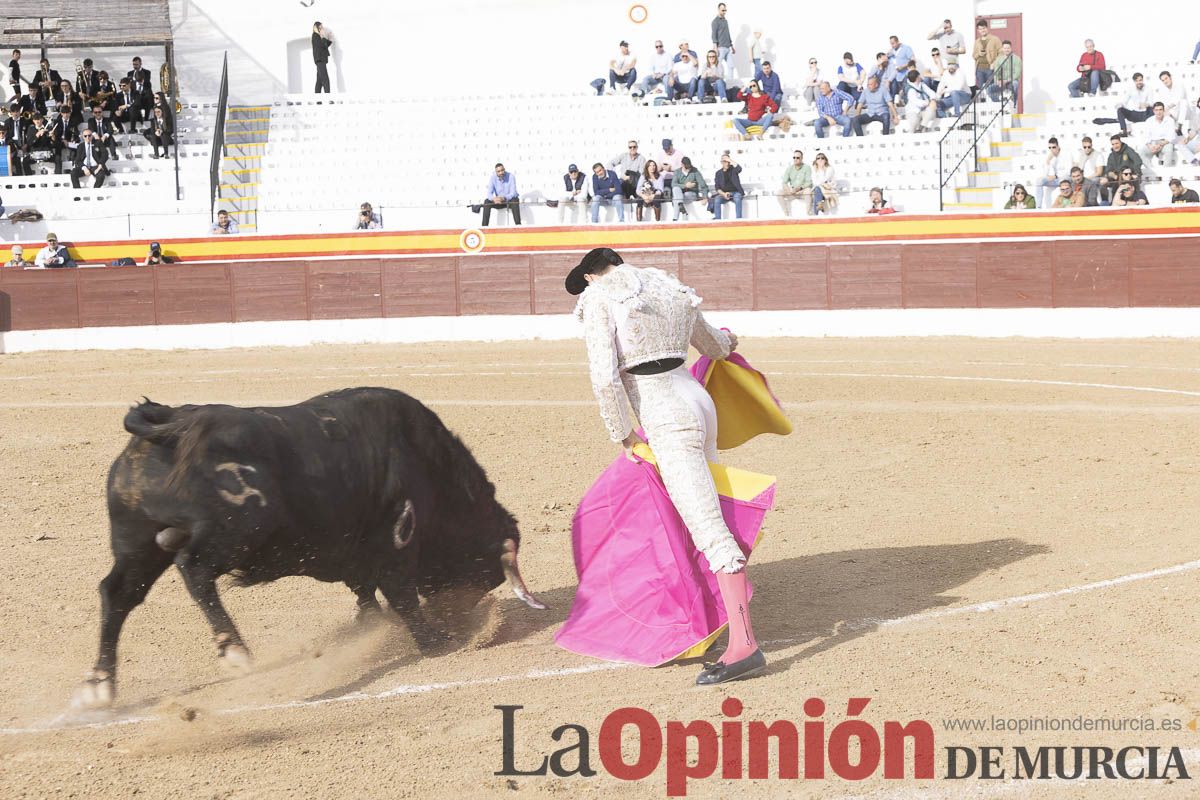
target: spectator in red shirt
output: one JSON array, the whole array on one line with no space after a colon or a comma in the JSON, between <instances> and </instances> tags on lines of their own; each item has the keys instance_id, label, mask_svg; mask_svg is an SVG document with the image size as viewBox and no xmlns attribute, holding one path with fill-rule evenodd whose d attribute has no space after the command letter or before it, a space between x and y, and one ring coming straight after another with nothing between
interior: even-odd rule
<instances>
[{"instance_id":1,"label":"spectator in red shirt","mask_svg":"<svg viewBox=\"0 0 1200 800\"><path fill-rule=\"evenodd\" d=\"M1094 41L1089 39L1085 41L1085 51L1081 56L1077 66L1079 77L1068 86L1071 97L1080 97L1082 92L1089 92L1094 95L1098 93L1101 73L1106 69L1106 65L1104 55L1095 49Z\"/></svg>"},{"instance_id":2,"label":"spectator in red shirt","mask_svg":"<svg viewBox=\"0 0 1200 800\"><path fill-rule=\"evenodd\" d=\"M734 118L734 125L740 135L744 139L750 138L747 129L753 125L761 126L760 141L772 123L774 113L778 112L779 106L770 96L762 92L757 81L750 81L749 86L749 94L744 90L738 92L737 99L744 101L747 109L747 118Z\"/></svg>"}]
</instances>

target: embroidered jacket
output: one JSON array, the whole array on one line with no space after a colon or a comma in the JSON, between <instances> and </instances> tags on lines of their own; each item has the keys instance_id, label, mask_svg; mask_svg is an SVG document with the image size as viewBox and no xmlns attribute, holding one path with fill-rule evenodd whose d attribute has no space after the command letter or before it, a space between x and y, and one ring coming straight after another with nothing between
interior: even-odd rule
<instances>
[{"instance_id":1,"label":"embroidered jacket","mask_svg":"<svg viewBox=\"0 0 1200 800\"><path fill-rule=\"evenodd\" d=\"M722 360L730 354L730 339L726 333L708 324L699 309L702 299L672 275L655 268L638 268L623 263L592 282L580 297L575 313L583 323L593 389L599 403L601 417L613 441L623 441L633 429L623 379L623 370L655 360L687 357L689 343L705 356Z\"/></svg>"}]
</instances>

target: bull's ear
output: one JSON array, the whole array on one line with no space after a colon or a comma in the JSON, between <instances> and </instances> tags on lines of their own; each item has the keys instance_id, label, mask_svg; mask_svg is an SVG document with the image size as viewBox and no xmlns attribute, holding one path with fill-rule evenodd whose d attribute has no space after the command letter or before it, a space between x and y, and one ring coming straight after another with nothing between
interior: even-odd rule
<instances>
[{"instance_id":1,"label":"bull's ear","mask_svg":"<svg viewBox=\"0 0 1200 800\"><path fill-rule=\"evenodd\" d=\"M170 423L174 420L176 409L146 400L142 403L131 408L124 418L124 428L130 433L156 443L165 444L172 440L177 432Z\"/></svg>"}]
</instances>

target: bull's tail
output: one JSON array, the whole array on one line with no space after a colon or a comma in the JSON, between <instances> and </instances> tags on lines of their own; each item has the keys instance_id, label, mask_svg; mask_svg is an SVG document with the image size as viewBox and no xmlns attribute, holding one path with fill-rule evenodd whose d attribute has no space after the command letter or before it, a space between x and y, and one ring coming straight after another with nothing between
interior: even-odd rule
<instances>
[{"instance_id":1,"label":"bull's tail","mask_svg":"<svg viewBox=\"0 0 1200 800\"><path fill-rule=\"evenodd\" d=\"M177 487L189 466L200 461L204 454L209 426L207 415L188 413L194 409L190 407L177 408L156 403L144 397L142 402L130 409L124 420L124 427L129 433L153 443L173 449L175 453L175 462L166 480L167 487Z\"/></svg>"}]
</instances>

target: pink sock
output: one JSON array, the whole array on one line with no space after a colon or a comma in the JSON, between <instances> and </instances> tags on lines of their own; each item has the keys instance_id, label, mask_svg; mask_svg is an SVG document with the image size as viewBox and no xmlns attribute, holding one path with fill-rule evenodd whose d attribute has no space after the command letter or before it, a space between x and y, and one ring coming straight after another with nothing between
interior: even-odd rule
<instances>
[{"instance_id":1,"label":"pink sock","mask_svg":"<svg viewBox=\"0 0 1200 800\"><path fill-rule=\"evenodd\" d=\"M749 613L747 570L743 570L732 574L720 572L715 573L729 622L728 646L721 660L727 665L743 659L752 654L758 647L752 628Z\"/></svg>"}]
</instances>

